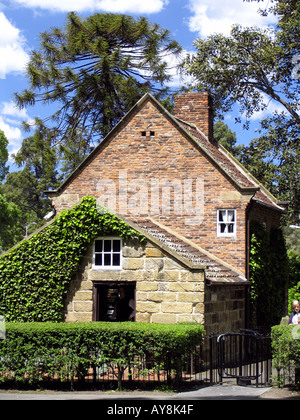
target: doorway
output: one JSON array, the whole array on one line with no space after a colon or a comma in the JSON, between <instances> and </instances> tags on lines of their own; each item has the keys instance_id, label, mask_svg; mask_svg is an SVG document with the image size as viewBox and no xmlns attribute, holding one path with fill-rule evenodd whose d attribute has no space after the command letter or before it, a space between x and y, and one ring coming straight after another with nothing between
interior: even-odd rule
<instances>
[{"instance_id":1,"label":"doorway","mask_svg":"<svg viewBox=\"0 0 300 420\"><path fill-rule=\"evenodd\" d=\"M123 321L135 321L135 301L136 283L108 282L98 282L94 284L94 310L93 317L94 321L106 321L110 322Z\"/></svg>"}]
</instances>

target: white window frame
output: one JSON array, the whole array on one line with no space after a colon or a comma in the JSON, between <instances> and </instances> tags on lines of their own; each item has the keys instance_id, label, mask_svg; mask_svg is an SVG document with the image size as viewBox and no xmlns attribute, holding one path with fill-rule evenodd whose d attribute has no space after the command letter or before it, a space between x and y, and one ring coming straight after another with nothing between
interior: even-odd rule
<instances>
[{"instance_id":1,"label":"white window frame","mask_svg":"<svg viewBox=\"0 0 300 420\"><path fill-rule=\"evenodd\" d=\"M94 242L93 251L93 261L92 268L96 270L121 270L122 268L122 239L119 237L114 237L110 236L108 237L99 237L95 238ZM120 251L116 252L113 251L112 242L114 240L118 240L120 243ZM118 254L120 257L120 264L118 265L112 265L112 258L113 254ZM110 251L105 251L104 248L104 241L106 240L110 240L111 244ZM102 251L100 252L96 252L96 241L100 241L99 240L103 241L102 244ZM102 265L96 265L96 254L101 254L102 256ZM104 265L104 255L110 255L110 260L111 264L109 265Z\"/></svg>"},{"instance_id":2,"label":"white window frame","mask_svg":"<svg viewBox=\"0 0 300 420\"><path fill-rule=\"evenodd\" d=\"M217 212L217 236L220 237L235 237L236 235L236 228L237 224L236 215L236 209L235 209L229 208L231 209L218 209ZM220 212L225 212L225 215L224 220L220 221L219 218ZM228 228L230 224L234 227L232 232L228 232ZM231 221L229 217L229 212L233 212L234 217ZM221 230L221 225L222 225L225 224L225 230L223 233Z\"/></svg>"}]
</instances>

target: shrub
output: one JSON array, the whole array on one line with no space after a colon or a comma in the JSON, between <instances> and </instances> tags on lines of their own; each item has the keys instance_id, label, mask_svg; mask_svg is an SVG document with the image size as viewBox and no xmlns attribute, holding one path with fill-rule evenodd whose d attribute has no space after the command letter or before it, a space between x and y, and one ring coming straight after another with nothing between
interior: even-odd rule
<instances>
[{"instance_id":1,"label":"shrub","mask_svg":"<svg viewBox=\"0 0 300 420\"><path fill-rule=\"evenodd\" d=\"M286 369L289 367L292 362L296 367L300 367L300 330L294 325L279 325L272 327L271 331L272 345L272 362L273 368L277 370L277 381L278 385L282 385L284 382L286 373Z\"/></svg>"},{"instance_id":2,"label":"shrub","mask_svg":"<svg viewBox=\"0 0 300 420\"><path fill-rule=\"evenodd\" d=\"M119 389L121 386L122 374L129 365L133 367L138 357L151 353L154 357L157 364L166 358L172 362L166 369L180 369L179 363L182 355L190 355L197 345L201 343L204 331L202 326L198 324L176 324L170 325L138 323L110 323L102 322L80 323L6 323L6 340L0 340L0 381L4 382L11 379L19 383L29 382L34 385L46 378L58 378L62 381L68 381L72 383L75 377L81 379L85 377L89 368L100 366L104 363L115 365Z\"/></svg>"}]
</instances>

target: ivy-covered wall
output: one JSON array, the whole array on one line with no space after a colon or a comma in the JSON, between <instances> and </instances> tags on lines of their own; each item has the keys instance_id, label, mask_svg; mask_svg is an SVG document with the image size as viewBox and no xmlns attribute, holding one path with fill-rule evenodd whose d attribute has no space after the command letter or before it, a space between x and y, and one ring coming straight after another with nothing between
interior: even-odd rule
<instances>
[{"instance_id":1,"label":"ivy-covered wall","mask_svg":"<svg viewBox=\"0 0 300 420\"><path fill-rule=\"evenodd\" d=\"M5 316L6 321L47 321L58 322L63 320L63 312L64 302L70 281L78 269L81 259L85 254L89 244L96 236L113 234L125 238L138 238L141 242L145 238L130 227L122 220L98 207L95 198L88 196L70 210L62 211L56 219L49 225L29 239L24 241L0 258L0 315Z\"/></svg>"},{"instance_id":2,"label":"ivy-covered wall","mask_svg":"<svg viewBox=\"0 0 300 420\"><path fill-rule=\"evenodd\" d=\"M251 323L253 327L262 327L266 328L278 324L282 317L286 315L287 307L287 293L289 273L289 265L284 238L281 230L273 228L269 233L260 222L252 222L250 227L251 233L250 260L249 264L250 270L251 290L250 288L251 304L250 312L251 318Z\"/></svg>"}]
</instances>

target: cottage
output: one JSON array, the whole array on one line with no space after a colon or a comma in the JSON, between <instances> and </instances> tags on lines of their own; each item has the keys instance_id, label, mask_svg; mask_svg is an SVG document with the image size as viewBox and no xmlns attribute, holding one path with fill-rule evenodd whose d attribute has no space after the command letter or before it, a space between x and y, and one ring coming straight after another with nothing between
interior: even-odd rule
<instances>
[{"instance_id":1,"label":"cottage","mask_svg":"<svg viewBox=\"0 0 300 420\"><path fill-rule=\"evenodd\" d=\"M213 135L213 113L211 97L206 93L184 93L176 97L174 115L170 114L153 96L147 94L140 100L57 190L47 192L57 213L71 207L87 195L95 196L98 203L118 215L148 239L142 244L132 241L124 241L117 237L99 237L91 244L83 261L81 269L71 283L65 307L65 321L114 320L118 287L122 286L131 302L134 319L141 322L175 323L185 321L202 323L207 331L220 331L237 330L247 325L247 307L249 288L249 223L254 219L264 223L267 229L279 226L281 216L285 210L283 204L279 202L223 147L215 142Z\"/></svg>"}]
</instances>

